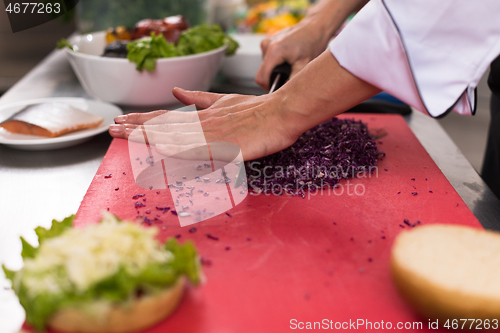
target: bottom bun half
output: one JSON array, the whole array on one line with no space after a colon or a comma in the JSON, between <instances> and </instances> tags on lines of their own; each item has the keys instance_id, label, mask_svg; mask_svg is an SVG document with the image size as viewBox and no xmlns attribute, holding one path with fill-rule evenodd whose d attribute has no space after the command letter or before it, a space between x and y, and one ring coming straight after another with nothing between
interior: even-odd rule
<instances>
[{"instance_id":1,"label":"bottom bun half","mask_svg":"<svg viewBox=\"0 0 500 333\"><path fill-rule=\"evenodd\" d=\"M126 305L117 304L110 305L102 316L97 317L92 315L78 307L70 307L58 310L48 321L48 325L51 329L62 332L81 333L115 333L139 331L149 327L159 322L171 314L178 306L182 298L186 281L183 277L178 279L174 285L158 294L145 296L137 299Z\"/></svg>"}]
</instances>

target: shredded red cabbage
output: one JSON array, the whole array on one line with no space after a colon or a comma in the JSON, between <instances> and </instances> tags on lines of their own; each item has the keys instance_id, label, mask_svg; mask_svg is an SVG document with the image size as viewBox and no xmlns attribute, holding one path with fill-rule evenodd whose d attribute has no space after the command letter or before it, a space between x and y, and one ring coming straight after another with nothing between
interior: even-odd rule
<instances>
[{"instance_id":1,"label":"shredded red cabbage","mask_svg":"<svg viewBox=\"0 0 500 333\"><path fill-rule=\"evenodd\" d=\"M252 161L245 162L249 191L278 194L300 195L304 197L306 191L315 191L329 186L333 189L340 180L357 177L371 173L376 169L377 159L386 155L379 150L368 130L367 125L353 119L345 119L333 118L303 133L293 145L277 153Z\"/></svg>"}]
</instances>

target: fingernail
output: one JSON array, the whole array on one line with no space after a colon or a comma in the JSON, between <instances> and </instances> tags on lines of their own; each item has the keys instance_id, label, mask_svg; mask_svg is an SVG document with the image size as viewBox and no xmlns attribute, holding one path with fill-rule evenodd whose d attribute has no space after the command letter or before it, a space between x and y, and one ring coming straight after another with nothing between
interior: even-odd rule
<instances>
[{"instance_id":1,"label":"fingernail","mask_svg":"<svg viewBox=\"0 0 500 333\"><path fill-rule=\"evenodd\" d=\"M127 119L127 115L121 115L114 118L115 123L121 123L126 121Z\"/></svg>"},{"instance_id":2,"label":"fingernail","mask_svg":"<svg viewBox=\"0 0 500 333\"><path fill-rule=\"evenodd\" d=\"M126 128L122 125L117 124L113 124L109 126L109 131L117 134L121 133Z\"/></svg>"}]
</instances>

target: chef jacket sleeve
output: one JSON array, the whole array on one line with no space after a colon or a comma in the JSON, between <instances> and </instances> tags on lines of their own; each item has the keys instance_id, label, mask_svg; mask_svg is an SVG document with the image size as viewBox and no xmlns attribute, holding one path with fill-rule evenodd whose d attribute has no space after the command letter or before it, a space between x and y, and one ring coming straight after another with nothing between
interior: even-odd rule
<instances>
[{"instance_id":1,"label":"chef jacket sleeve","mask_svg":"<svg viewBox=\"0 0 500 333\"><path fill-rule=\"evenodd\" d=\"M475 88L489 65L500 53L500 0L494 0L371 0L329 45L330 50L342 67L363 80L387 92L417 109L434 117L438 117L452 110L462 114L472 115L475 111Z\"/></svg>"}]
</instances>

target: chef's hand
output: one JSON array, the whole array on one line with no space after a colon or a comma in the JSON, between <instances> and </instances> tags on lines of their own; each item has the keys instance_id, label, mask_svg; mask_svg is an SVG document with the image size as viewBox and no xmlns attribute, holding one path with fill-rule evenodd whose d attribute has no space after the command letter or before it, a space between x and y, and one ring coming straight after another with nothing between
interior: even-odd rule
<instances>
[{"instance_id":1,"label":"chef's hand","mask_svg":"<svg viewBox=\"0 0 500 333\"><path fill-rule=\"evenodd\" d=\"M263 60L255 78L256 83L266 90L270 90L270 78L272 70L277 66L285 62L291 64L292 68L290 77L294 76L310 62L325 50L328 40L321 31L317 31L316 26L302 21L295 25L284 29L272 35L265 38L261 43L261 47Z\"/></svg>"},{"instance_id":2,"label":"chef's hand","mask_svg":"<svg viewBox=\"0 0 500 333\"><path fill-rule=\"evenodd\" d=\"M270 89L269 82L272 70L281 63L286 62L292 65L291 77L295 76L302 69L312 60L325 51L329 41L335 34L350 14L360 9L369 0L321 0L309 9L306 17L297 24L265 38L261 43L261 48L263 57L263 61L256 75L255 81L266 90Z\"/></svg>"},{"instance_id":3,"label":"chef's hand","mask_svg":"<svg viewBox=\"0 0 500 333\"><path fill-rule=\"evenodd\" d=\"M281 107L280 94L261 95L263 96L228 95L186 90L175 88L172 93L181 102L187 105L194 105L202 111L193 112L167 111L163 110L146 113L132 113L115 118L116 125L110 125L110 134L115 137L126 138L140 142L144 140L142 130L146 131L149 144L154 144L158 152L164 155L171 156L187 149L199 147L211 142L230 142L236 144L240 147L244 159L249 160L272 154L289 146L296 141L300 133L290 131L284 118L284 113ZM168 118L162 116L168 113Z\"/></svg>"},{"instance_id":4,"label":"chef's hand","mask_svg":"<svg viewBox=\"0 0 500 333\"><path fill-rule=\"evenodd\" d=\"M293 144L303 132L356 105L379 92L379 89L361 80L342 67L329 51L325 51L282 87L274 93L260 96L230 95L188 91L177 88L172 91L178 100L187 105L193 105L204 110L193 112L167 111L163 110L146 113L133 113L116 117L115 124L110 126L109 131L113 137L144 141L142 131L146 131L149 143L155 145L159 153L171 156L187 149L194 148L213 142L230 142L238 145L241 149L244 160L256 159L279 151Z\"/></svg>"}]
</instances>

